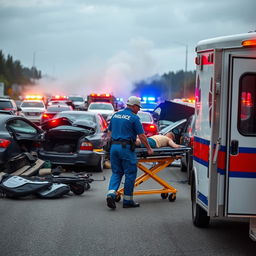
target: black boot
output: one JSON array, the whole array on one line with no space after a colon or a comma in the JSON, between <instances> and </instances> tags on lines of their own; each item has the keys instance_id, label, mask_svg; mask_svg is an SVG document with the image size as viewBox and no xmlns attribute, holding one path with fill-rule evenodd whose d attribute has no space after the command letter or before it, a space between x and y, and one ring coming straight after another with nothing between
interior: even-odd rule
<instances>
[{"instance_id":1,"label":"black boot","mask_svg":"<svg viewBox=\"0 0 256 256\"><path fill-rule=\"evenodd\" d=\"M123 208L133 208L140 207L140 204L133 201L130 203L125 203L123 204Z\"/></svg>"},{"instance_id":2,"label":"black boot","mask_svg":"<svg viewBox=\"0 0 256 256\"><path fill-rule=\"evenodd\" d=\"M107 200L107 206L112 209L115 209L116 208L115 199L111 196L107 196L106 202Z\"/></svg>"}]
</instances>

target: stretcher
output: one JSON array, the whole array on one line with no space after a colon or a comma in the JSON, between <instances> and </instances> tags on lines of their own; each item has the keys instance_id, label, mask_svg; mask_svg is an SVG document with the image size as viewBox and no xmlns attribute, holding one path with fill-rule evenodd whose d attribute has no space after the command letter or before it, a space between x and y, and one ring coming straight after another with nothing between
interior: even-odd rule
<instances>
[{"instance_id":1,"label":"stretcher","mask_svg":"<svg viewBox=\"0 0 256 256\"><path fill-rule=\"evenodd\" d=\"M161 194L162 199L168 198L171 202L176 200L176 196L177 190L172 186L164 180L156 175L161 171L172 163L172 162L181 158L184 154L192 149L188 147L175 148L165 147L153 149L154 153L153 155L147 155L147 148L136 148L135 150L138 160L137 167L144 173L135 180L134 188L137 187L144 182L150 179L154 180L164 188L160 189L140 190L134 191L133 195L157 194ZM116 194L116 201L119 202L124 193L124 188L120 188ZM149 169L145 164L151 163L152 165Z\"/></svg>"}]
</instances>

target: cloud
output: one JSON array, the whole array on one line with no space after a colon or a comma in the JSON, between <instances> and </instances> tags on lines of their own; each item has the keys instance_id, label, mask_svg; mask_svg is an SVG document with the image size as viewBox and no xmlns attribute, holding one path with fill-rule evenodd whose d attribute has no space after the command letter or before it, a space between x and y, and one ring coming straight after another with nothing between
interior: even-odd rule
<instances>
[{"instance_id":1,"label":"cloud","mask_svg":"<svg viewBox=\"0 0 256 256\"><path fill-rule=\"evenodd\" d=\"M246 0L242 2L237 0L217 0L213 1L197 0L193 1L167 0L156 1L150 0L131 0L127 1L113 0L75 0L71 1L61 0L0 0L0 22L1 48L5 54L11 54L15 59L19 59L24 66L31 67L34 54L36 67L49 76L53 76L61 80L56 88L68 90L74 90L87 93L94 89L101 90L107 90L110 84L119 93L130 90L134 80L170 71L177 71L185 68L185 47L188 46L188 70L194 70L195 46L199 40L213 37L247 32L256 29L254 13L256 6L256 0ZM124 90L124 84L128 89Z\"/></svg>"}]
</instances>

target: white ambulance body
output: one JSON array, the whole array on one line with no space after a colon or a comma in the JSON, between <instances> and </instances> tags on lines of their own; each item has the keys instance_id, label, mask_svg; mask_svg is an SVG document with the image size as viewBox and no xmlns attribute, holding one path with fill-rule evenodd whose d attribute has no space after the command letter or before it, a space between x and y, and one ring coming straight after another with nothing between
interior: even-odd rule
<instances>
[{"instance_id":1,"label":"white ambulance body","mask_svg":"<svg viewBox=\"0 0 256 256\"><path fill-rule=\"evenodd\" d=\"M194 155L191 187L192 213L193 223L197 226L204 226L208 225L211 217L243 217L250 218L250 237L256 241L256 33L243 34L216 38L200 41L196 47L197 56L196 61L196 89L195 93L196 101L195 105L196 119L196 125L194 141Z\"/></svg>"}]
</instances>

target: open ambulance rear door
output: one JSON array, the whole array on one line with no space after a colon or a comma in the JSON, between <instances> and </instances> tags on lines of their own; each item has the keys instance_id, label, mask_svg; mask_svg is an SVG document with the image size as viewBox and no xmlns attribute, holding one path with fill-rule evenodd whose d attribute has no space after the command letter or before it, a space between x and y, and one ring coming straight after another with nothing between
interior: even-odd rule
<instances>
[{"instance_id":1,"label":"open ambulance rear door","mask_svg":"<svg viewBox=\"0 0 256 256\"><path fill-rule=\"evenodd\" d=\"M242 53L230 54L230 76L228 96L229 105L228 109L227 144L227 162L225 204L225 215L232 216L249 216L247 215L256 216L256 151L256 55L254 49L254 55L252 51L247 51L247 55Z\"/></svg>"}]
</instances>

